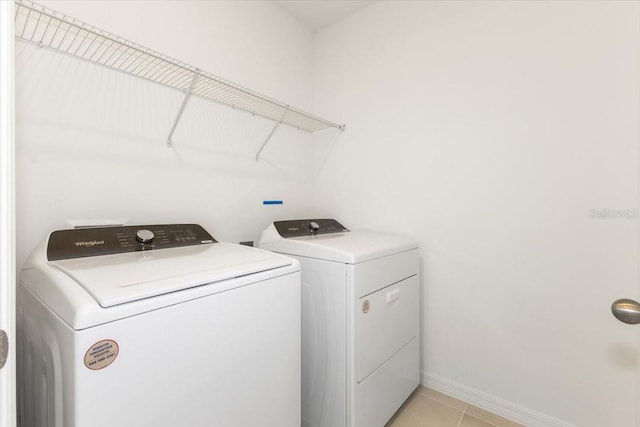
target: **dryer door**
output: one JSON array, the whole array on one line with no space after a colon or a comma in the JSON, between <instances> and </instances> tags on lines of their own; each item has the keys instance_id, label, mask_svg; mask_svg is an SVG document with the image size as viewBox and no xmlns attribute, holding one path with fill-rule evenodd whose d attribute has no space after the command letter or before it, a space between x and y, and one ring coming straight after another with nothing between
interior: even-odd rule
<instances>
[{"instance_id":1,"label":"dryer door","mask_svg":"<svg viewBox=\"0 0 640 427\"><path fill-rule=\"evenodd\" d=\"M418 281L416 275L410 277L381 289L358 300L356 333L357 347L356 345L357 377L358 383L362 382L380 366L417 335L418 325Z\"/></svg>"}]
</instances>

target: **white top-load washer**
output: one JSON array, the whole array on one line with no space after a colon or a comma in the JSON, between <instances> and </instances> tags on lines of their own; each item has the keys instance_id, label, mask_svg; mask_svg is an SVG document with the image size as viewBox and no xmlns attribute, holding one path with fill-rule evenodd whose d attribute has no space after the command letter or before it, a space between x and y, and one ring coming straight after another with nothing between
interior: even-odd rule
<instances>
[{"instance_id":1,"label":"white top-load washer","mask_svg":"<svg viewBox=\"0 0 640 427\"><path fill-rule=\"evenodd\" d=\"M302 425L306 427L375 427L384 425L419 384L419 259L417 243L412 240L382 233L350 231L333 219L308 219L273 222L262 234L259 247L294 257L300 262L302 273Z\"/></svg>"},{"instance_id":2,"label":"white top-load washer","mask_svg":"<svg viewBox=\"0 0 640 427\"><path fill-rule=\"evenodd\" d=\"M24 427L267 426L300 426L300 275L298 261L256 248L218 242L197 224L173 224L64 230L53 232L32 254L21 273L18 294L19 425Z\"/></svg>"}]
</instances>

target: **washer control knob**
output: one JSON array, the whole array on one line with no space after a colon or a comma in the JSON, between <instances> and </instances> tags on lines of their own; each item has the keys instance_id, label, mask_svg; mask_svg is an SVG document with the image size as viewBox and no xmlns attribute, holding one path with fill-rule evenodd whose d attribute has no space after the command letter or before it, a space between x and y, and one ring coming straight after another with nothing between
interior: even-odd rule
<instances>
[{"instance_id":1,"label":"washer control knob","mask_svg":"<svg viewBox=\"0 0 640 427\"><path fill-rule=\"evenodd\" d=\"M136 232L136 240L141 243L146 244L144 243L149 243L153 240L155 236L153 232L147 229L141 229Z\"/></svg>"},{"instance_id":2,"label":"washer control knob","mask_svg":"<svg viewBox=\"0 0 640 427\"><path fill-rule=\"evenodd\" d=\"M320 227L316 222L312 221L309 224L309 228L310 230L312 235L315 235L319 229Z\"/></svg>"}]
</instances>

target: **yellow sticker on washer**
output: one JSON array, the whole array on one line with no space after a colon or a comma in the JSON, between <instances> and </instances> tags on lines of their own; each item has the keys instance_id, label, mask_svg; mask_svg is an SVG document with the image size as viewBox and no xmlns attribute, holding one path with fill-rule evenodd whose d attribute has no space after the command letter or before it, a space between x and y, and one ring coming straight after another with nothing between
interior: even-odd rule
<instances>
[{"instance_id":1,"label":"yellow sticker on washer","mask_svg":"<svg viewBox=\"0 0 640 427\"><path fill-rule=\"evenodd\" d=\"M108 340L101 340L90 347L85 354L84 361L86 367L92 370L99 370L105 368L115 361L119 352L119 345L113 340L106 339Z\"/></svg>"}]
</instances>

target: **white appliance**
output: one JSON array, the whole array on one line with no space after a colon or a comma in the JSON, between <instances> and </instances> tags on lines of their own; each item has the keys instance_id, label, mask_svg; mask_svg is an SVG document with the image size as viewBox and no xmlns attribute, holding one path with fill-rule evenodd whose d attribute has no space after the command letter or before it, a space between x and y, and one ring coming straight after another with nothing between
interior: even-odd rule
<instances>
[{"instance_id":1,"label":"white appliance","mask_svg":"<svg viewBox=\"0 0 640 427\"><path fill-rule=\"evenodd\" d=\"M174 224L65 230L53 232L32 254L21 273L19 288L18 323L19 333L19 424L24 427L265 426L300 426L300 275L298 261L256 248L218 242L198 224Z\"/></svg>"},{"instance_id":2,"label":"white appliance","mask_svg":"<svg viewBox=\"0 0 640 427\"><path fill-rule=\"evenodd\" d=\"M417 243L408 239L379 233L350 231L333 219L275 221L262 234L259 247L295 257L300 263L302 272L302 425L313 427L375 427L384 425L419 384L419 260Z\"/></svg>"}]
</instances>

